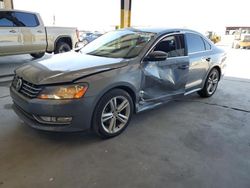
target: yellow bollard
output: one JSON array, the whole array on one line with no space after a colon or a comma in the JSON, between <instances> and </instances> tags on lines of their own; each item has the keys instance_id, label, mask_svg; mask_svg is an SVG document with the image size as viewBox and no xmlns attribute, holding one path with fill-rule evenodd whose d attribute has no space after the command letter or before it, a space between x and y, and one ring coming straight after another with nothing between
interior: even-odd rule
<instances>
[{"instance_id":1,"label":"yellow bollard","mask_svg":"<svg viewBox=\"0 0 250 188\"><path fill-rule=\"evenodd\" d=\"M121 15L120 28L124 28L132 26L131 25L131 1L133 0L121 0Z\"/></svg>"}]
</instances>

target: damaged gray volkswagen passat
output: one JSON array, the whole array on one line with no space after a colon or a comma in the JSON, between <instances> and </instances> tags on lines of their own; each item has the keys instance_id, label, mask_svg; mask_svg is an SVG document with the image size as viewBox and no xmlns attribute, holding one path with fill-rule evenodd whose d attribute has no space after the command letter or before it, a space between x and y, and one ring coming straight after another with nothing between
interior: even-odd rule
<instances>
[{"instance_id":1,"label":"damaged gray volkswagen passat","mask_svg":"<svg viewBox=\"0 0 250 188\"><path fill-rule=\"evenodd\" d=\"M25 65L17 69L10 89L11 96L13 100L13 108L20 118L27 124L36 129L51 131L79 131L91 129L104 138L114 137L123 132L129 123L133 113L137 113L164 103L177 97L196 92L202 97L209 97L213 95L223 74L226 57L226 53L218 48L200 33L185 29L139 29L129 28L110 32L100 37L83 48L66 53L53 56L49 59Z\"/></svg>"}]
</instances>

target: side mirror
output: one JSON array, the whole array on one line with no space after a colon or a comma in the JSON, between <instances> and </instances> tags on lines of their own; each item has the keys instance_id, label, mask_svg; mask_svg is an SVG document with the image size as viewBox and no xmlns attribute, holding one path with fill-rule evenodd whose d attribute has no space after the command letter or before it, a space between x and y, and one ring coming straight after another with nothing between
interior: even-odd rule
<instances>
[{"instance_id":1,"label":"side mirror","mask_svg":"<svg viewBox=\"0 0 250 188\"><path fill-rule=\"evenodd\" d=\"M166 59L168 56L169 55L165 52L161 51L153 51L149 53L144 59L144 61L162 61L166 60Z\"/></svg>"}]
</instances>

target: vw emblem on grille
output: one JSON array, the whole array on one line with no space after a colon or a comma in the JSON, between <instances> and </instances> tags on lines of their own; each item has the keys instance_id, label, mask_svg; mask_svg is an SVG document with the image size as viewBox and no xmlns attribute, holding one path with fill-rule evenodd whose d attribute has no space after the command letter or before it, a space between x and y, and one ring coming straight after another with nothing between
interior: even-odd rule
<instances>
[{"instance_id":1,"label":"vw emblem on grille","mask_svg":"<svg viewBox=\"0 0 250 188\"><path fill-rule=\"evenodd\" d=\"M23 81L22 83L22 79L18 79L16 86L16 90L19 91L21 89Z\"/></svg>"}]
</instances>

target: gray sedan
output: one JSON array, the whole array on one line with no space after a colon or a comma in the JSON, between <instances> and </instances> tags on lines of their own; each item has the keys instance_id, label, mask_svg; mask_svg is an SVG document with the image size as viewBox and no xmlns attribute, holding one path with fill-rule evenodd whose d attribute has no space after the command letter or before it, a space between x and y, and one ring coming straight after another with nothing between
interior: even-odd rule
<instances>
[{"instance_id":1,"label":"gray sedan","mask_svg":"<svg viewBox=\"0 0 250 188\"><path fill-rule=\"evenodd\" d=\"M202 97L209 97L214 94L224 71L226 56L225 52L214 45L207 38L195 31L183 29L138 29L128 28L107 33L79 50L53 56L49 59L26 65L17 69L10 89L14 110L24 122L34 128L50 131L80 131L92 128L100 137L108 138L116 136L126 129L133 113L137 113L160 105L181 96L196 92Z\"/></svg>"}]
</instances>

